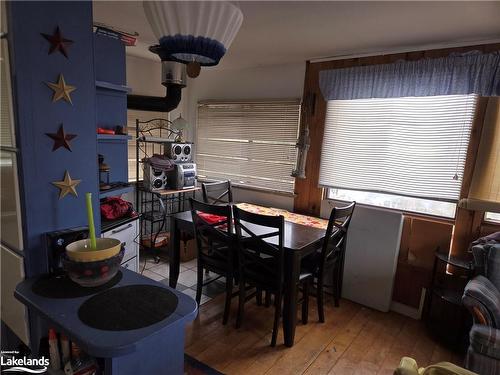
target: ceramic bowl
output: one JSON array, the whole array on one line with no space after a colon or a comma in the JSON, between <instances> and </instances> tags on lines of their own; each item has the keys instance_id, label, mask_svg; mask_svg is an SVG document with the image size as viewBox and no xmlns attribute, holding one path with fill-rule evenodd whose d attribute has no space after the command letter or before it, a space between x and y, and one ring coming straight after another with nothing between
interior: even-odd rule
<instances>
[{"instance_id":1,"label":"ceramic bowl","mask_svg":"<svg viewBox=\"0 0 500 375\"><path fill-rule=\"evenodd\" d=\"M90 239L79 240L71 243L66 246L66 253L69 259L80 262L91 262L103 260L113 257L118 254L121 248L121 244L120 240L111 238L96 238L96 249L92 250L90 247Z\"/></svg>"},{"instance_id":2,"label":"ceramic bowl","mask_svg":"<svg viewBox=\"0 0 500 375\"><path fill-rule=\"evenodd\" d=\"M111 257L106 259L95 261L90 261L80 262L69 258L67 253L62 255L62 264L64 269L70 278L72 280L82 286L87 287L95 287L104 284L112 279L118 271L124 255L125 250L123 246L118 253Z\"/></svg>"}]
</instances>

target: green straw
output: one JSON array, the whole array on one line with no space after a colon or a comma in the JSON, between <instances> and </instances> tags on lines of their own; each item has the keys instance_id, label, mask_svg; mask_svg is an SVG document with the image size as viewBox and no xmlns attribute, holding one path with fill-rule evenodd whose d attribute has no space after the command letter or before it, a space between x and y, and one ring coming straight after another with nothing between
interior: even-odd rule
<instances>
[{"instance_id":1,"label":"green straw","mask_svg":"<svg viewBox=\"0 0 500 375\"><path fill-rule=\"evenodd\" d=\"M95 228L93 215L92 198L92 193L89 192L85 194L86 199L86 203L88 222L89 227L90 245L92 250L96 250L96 241Z\"/></svg>"}]
</instances>

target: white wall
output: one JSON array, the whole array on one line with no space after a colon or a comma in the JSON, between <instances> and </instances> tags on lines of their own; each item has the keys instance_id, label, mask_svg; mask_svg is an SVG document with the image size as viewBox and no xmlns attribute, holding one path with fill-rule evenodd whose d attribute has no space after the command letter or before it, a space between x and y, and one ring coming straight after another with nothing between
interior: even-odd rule
<instances>
[{"instance_id":1,"label":"white wall","mask_svg":"<svg viewBox=\"0 0 500 375\"><path fill-rule=\"evenodd\" d=\"M279 65L242 69L220 70L216 68L202 68L200 76L195 79L188 79L187 87L183 90L181 103L177 109L171 112L170 118L175 119L180 113L190 123L190 128L186 135L187 140L196 141L197 102L204 100L243 100L297 98L302 97L305 68L305 62L298 64ZM165 89L161 84L161 64L158 62L127 55L127 83L134 94L165 96ZM235 200L240 201L245 201L263 205L293 210L293 196L246 189L235 189Z\"/></svg>"},{"instance_id":2,"label":"white wall","mask_svg":"<svg viewBox=\"0 0 500 375\"><path fill-rule=\"evenodd\" d=\"M131 94L155 96L165 96L166 92L166 88L161 83L161 64L160 62L129 55L126 55L126 72L127 84L132 90ZM173 120L181 114L185 117L185 113L187 113L187 102L186 97L188 96L189 86L182 90L182 99L178 108L170 112L170 119ZM191 128L185 135L188 139L194 137Z\"/></svg>"},{"instance_id":3,"label":"white wall","mask_svg":"<svg viewBox=\"0 0 500 375\"><path fill-rule=\"evenodd\" d=\"M302 97L305 68L305 63L281 65L232 70L223 70L203 68L199 77L188 81L188 94L186 106L188 111L185 116L195 131L197 112L197 102L204 100L244 100L267 99L298 98ZM258 204L293 210L293 196L246 189L235 189L235 201L245 201Z\"/></svg>"},{"instance_id":4,"label":"white wall","mask_svg":"<svg viewBox=\"0 0 500 375\"><path fill-rule=\"evenodd\" d=\"M126 55L126 71L127 85L132 88L132 93L140 95L165 96L165 87L161 83L161 64L158 62L129 55Z\"/></svg>"}]
</instances>

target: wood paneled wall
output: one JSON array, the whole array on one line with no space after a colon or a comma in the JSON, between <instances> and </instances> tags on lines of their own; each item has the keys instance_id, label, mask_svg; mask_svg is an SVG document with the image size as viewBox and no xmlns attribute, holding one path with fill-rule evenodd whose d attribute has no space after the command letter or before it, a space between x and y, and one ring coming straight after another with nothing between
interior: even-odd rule
<instances>
[{"instance_id":1,"label":"wood paneled wall","mask_svg":"<svg viewBox=\"0 0 500 375\"><path fill-rule=\"evenodd\" d=\"M420 304L422 289L429 286L431 279L434 260L434 254L436 250L447 252L449 249L453 231L453 220L447 220L431 219L427 217L405 215L399 255L393 293L393 300L413 307L418 308Z\"/></svg>"},{"instance_id":2,"label":"wood paneled wall","mask_svg":"<svg viewBox=\"0 0 500 375\"><path fill-rule=\"evenodd\" d=\"M461 208L457 208L455 219L455 226L451 246L451 254L461 257L465 255L471 242L479 237L480 227L484 216L484 212L480 212L468 210ZM467 153L463 179L460 195L460 199L468 197L471 185L482 133L484 119L488 102L488 98L482 98L478 100Z\"/></svg>"},{"instance_id":3,"label":"wood paneled wall","mask_svg":"<svg viewBox=\"0 0 500 375\"><path fill-rule=\"evenodd\" d=\"M455 220L442 220L423 215L405 215L403 234L394 287L393 297L395 301L418 308L420 303L422 288L428 286L430 281L435 251L439 247L442 252L450 251L450 245L453 241L455 255L464 256L470 241L480 236L500 230L500 226L483 222L483 213L459 209ZM500 43L464 47L421 51L311 63L307 63L305 76L301 122L309 124L311 142L306 165L306 179L296 179L295 188L294 211L319 217L323 190L318 187L320 161L326 111L326 104L319 87L319 72L323 70L391 63L401 60L411 61L420 59L445 57L452 53L462 53L474 50L485 52L500 51ZM465 197L468 193L480 138L486 100L480 99L476 112L476 118L469 148L461 195Z\"/></svg>"}]
</instances>

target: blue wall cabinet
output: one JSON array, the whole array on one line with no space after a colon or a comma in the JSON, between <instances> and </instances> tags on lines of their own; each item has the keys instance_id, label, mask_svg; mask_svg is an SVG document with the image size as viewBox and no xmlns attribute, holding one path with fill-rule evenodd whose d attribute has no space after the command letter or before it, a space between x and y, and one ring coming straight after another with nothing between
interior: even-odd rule
<instances>
[{"instance_id":1,"label":"blue wall cabinet","mask_svg":"<svg viewBox=\"0 0 500 375\"><path fill-rule=\"evenodd\" d=\"M47 271L47 257L43 234L50 231L87 225L85 206L85 192L93 192L96 228L100 229L98 182L96 119L96 93L94 63L94 43L92 29L92 2L10 2L8 7L9 25L9 39L11 55L16 124L20 154L20 185L24 227L26 272L28 277ZM64 101L52 102L53 91L44 82L56 82L60 74L64 75L66 83L77 88L71 94L72 104ZM74 42L67 48L68 58L59 53L48 54L50 44L40 33L52 34L58 26L64 37ZM62 180L67 169L72 178L83 180L77 187L78 197L68 195L59 201L59 189L50 182ZM78 135L71 143L72 151L60 148L52 152L53 141L44 133L55 133L62 123L66 132Z\"/></svg>"},{"instance_id":2,"label":"blue wall cabinet","mask_svg":"<svg viewBox=\"0 0 500 375\"><path fill-rule=\"evenodd\" d=\"M125 68L126 64L125 55L125 46L120 40L107 36L96 34L94 38L96 82L96 121L97 127L114 129L118 126L127 127L127 94L130 90L126 85L126 79ZM109 182L128 182L128 142L131 137L122 135L97 135L98 153L104 155L104 162L110 167ZM132 186L108 191L101 191L100 198L119 195L133 190Z\"/></svg>"}]
</instances>

